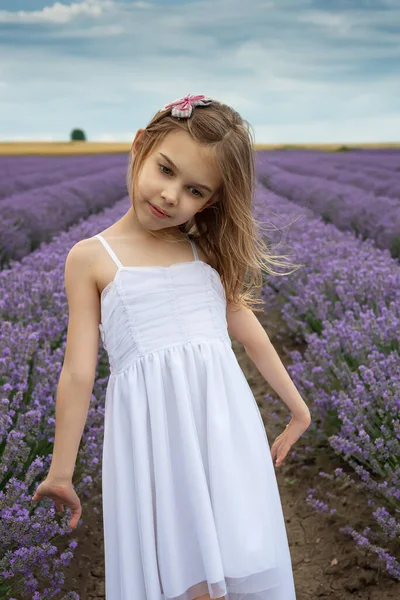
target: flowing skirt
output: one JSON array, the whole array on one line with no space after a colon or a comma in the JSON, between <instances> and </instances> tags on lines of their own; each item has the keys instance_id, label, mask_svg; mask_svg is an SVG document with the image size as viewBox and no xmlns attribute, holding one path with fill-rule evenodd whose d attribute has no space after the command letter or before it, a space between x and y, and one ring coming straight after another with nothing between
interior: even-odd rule
<instances>
[{"instance_id":1,"label":"flowing skirt","mask_svg":"<svg viewBox=\"0 0 400 600\"><path fill-rule=\"evenodd\" d=\"M127 369L109 378L106 395L102 476L106 587L106 600L191 600L202 595L229 600L296 600L289 547L277 482L265 428L256 401L232 348L222 341L177 345L140 357Z\"/></svg>"}]
</instances>

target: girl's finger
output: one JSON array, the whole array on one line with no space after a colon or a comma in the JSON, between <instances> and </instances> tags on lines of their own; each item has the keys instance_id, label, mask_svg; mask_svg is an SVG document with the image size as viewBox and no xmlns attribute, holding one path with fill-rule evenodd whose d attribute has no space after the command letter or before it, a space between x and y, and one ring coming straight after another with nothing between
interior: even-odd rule
<instances>
[{"instance_id":1,"label":"girl's finger","mask_svg":"<svg viewBox=\"0 0 400 600\"><path fill-rule=\"evenodd\" d=\"M271 449L271 455L273 459L279 454L280 450L280 443L275 441Z\"/></svg>"},{"instance_id":2,"label":"girl's finger","mask_svg":"<svg viewBox=\"0 0 400 600\"><path fill-rule=\"evenodd\" d=\"M278 454L279 455L277 461L277 462L282 463L283 461L286 457L288 453L289 449L287 449Z\"/></svg>"}]
</instances>

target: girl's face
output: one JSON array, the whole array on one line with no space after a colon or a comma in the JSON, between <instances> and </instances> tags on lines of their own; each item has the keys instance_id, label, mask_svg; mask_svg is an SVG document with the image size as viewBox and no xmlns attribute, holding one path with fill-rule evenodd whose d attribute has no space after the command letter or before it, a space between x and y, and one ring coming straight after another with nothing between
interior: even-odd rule
<instances>
[{"instance_id":1,"label":"girl's face","mask_svg":"<svg viewBox=\"0 0 400 600\"><path fill-rule=\"evenodd\" d=\"M219 172L212 162L212 155L209 149L201 146L191 138L189 134L183 131L175 131L167 135L164 139L146 159L138 178L136 197L133 199L137 218L146 229L155 230L175 227L186 222L195 214L215 202L219 198L216 193L222 182ZM167 217L161 218L153 214L150 204L166 213ZM132 153L134 158L137 147L137 142L143 130L138 130L132 146Z\"/></svg>"}]
</instances>

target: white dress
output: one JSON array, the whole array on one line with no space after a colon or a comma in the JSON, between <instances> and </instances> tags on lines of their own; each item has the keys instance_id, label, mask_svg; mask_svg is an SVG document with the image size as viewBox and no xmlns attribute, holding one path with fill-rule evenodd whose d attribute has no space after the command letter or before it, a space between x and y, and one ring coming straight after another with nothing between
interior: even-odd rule
<instances>
[{"instance_id":1,"label":"white dress","mask_svg":"<svg viewBox=\"0 0 400 600\"><path fill-rule=\"evenodd\" d=\"M110 362L110 375L106 391L102 475L106 600L190 600L208 593L212 599L224 597L228 600L296 600L290 553L274 467L264 426L256 401L233 351L227 327L225 292L218 272L198 258L196 246L191 239L195 260L164 266L123 266L105 239L98 234L98 238L118 267L114 279L102 292L100 334Z\"/></svg>"}]
</instances>

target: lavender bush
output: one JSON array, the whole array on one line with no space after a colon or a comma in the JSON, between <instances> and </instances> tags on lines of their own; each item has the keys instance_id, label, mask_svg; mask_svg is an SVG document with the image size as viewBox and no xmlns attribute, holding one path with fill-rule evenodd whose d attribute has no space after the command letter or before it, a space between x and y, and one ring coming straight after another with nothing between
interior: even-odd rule
<instances>
[{"instance_id":1,"label":"lavender bush","mask_svg":"<svg viewBox=\"0 0 400 600\"><path fill-rule=\"evenodd\" d=\"M2 199L26 191L52 185L87 175L91 175L113 167L122 166L126 168L128 162L126 153L119 155L80 156L50 157L31 157L31 161L27 164L17 158L25 157L15 157L2 168L2 162L0 159L0 207Z\"/></svg>"},{"instance_id":2,"label":"lavender bush","mask_svg":"<svg viewBox=\"0 0 400 600\"><path fill-rule=\"evenodd\" d=\"M37 484L48 474L54 437L56 389L65 351L68 311L63 275L66 256L71 247L79 240L90 237L109 226L124 214L129 207L130 199L126 197L101 215L94 215L57 236L51 243L45 244L9 269L0 272L0 412L0 598L37 599L54 597L59 591L59 584L64 582L63 568L70 563L77 543L71 539L68 551L58 556L56 541L70 533L70 510L60 517L49 498L36 505L30 501ZM82 438L73 480L74 487L81 499L89 498L93 480L100 476L103 434L104 398L108 372L105 354L101 351L87 421ZM38 591L38 575L49 580L46 590Z\"/></svg>"},{"instance_id":3,"label":"lavender bush","mask_svg":"<svg viewBox=\"0 0 400 600\"><path fill-rule=\"evenodd\" d=\"M380 251L371 240L362 241L325 223L308 209L303 210L300 218L295 219L295 206L287 200L259 187L257 197L256 215L261 222L272 221L277 228L291 221L290 240L294 261L306 265L289 277L269 276L264 293L271 303L268 285L278 291L277 299L286 327L298 341L306 341L307 347L303 356L299 351L289 353L292 363L288 370L296 386L311 408L313 423L309 431L317 441L328 440L331 447L352 468L353 476L346 477L370 494L375 511L370 517L376 528L357 533L350 523L342 530L380 559L382 565L393 578L400 579L399 547L400 533L399 487L400 471L400 369L398 333L400 329L400 268L387 251ZM311 494L308 501L318 510L328 512L328 504L317 502ZM336 479L330 474L337 487L343 483L344 473L336 472ZM279 219L270 217L279 210ZM387 550L388 545L394 550L392 556Z\"/></svg>"},{"instance_id":4,"label":"lavender bush","mask_svg":"<svg viewBox=\"0 0 400 600\"><path fill-rule=\"evenodd\" d=\"M389 249L393 257L400 258L400 203L397 198L385 196L377 196L353 186L335 181L327 181L318 176L318 172L313 175L303 175L286 171L275 165L269 158L267 151L257 155L258 179L271 191L298 204L309 207L315 212L323 217L327 222L331 222L341 230L349 230L364 239L373 239L378 247Z\"/></svg>"},{"instance_id":5,"label":"lavender bush","mask_svg":"<svg viewBox=\"0 0 400 600\"><path fill-rule=\"evenodd\" d=\"M289 173L295 173L301 175L311 175L323 180L332 180L340 183L352 185L376 196L386 196L400 199L400 151L398 164L393 165L392 170L388 169L387 160L387 154L377 157L375 165L369 165L367 161L360 164L359 154L352 152L347 154L345 162L337 160L337 154L318 151L308 151L286 152L271 151L267 153L257 153L258 160L277 167ZM353 156L358 157L356 161Z\"/></svg>"},{"instance_id":6,"label":"lavender bush","mask_svg":"<svg viewBox=\"0 0 400 600\"><path fill-rule=\"evenodd\" d=\"M3 266L12 259L17 260L33 251L44 241L50 241L52 237L78 221L111 205L126 195L125 167L121 165L93 175L84 176L65 182L15 195L3 200L1 204L0 229L0 262Z\"/></svg>"}]
</instances>

